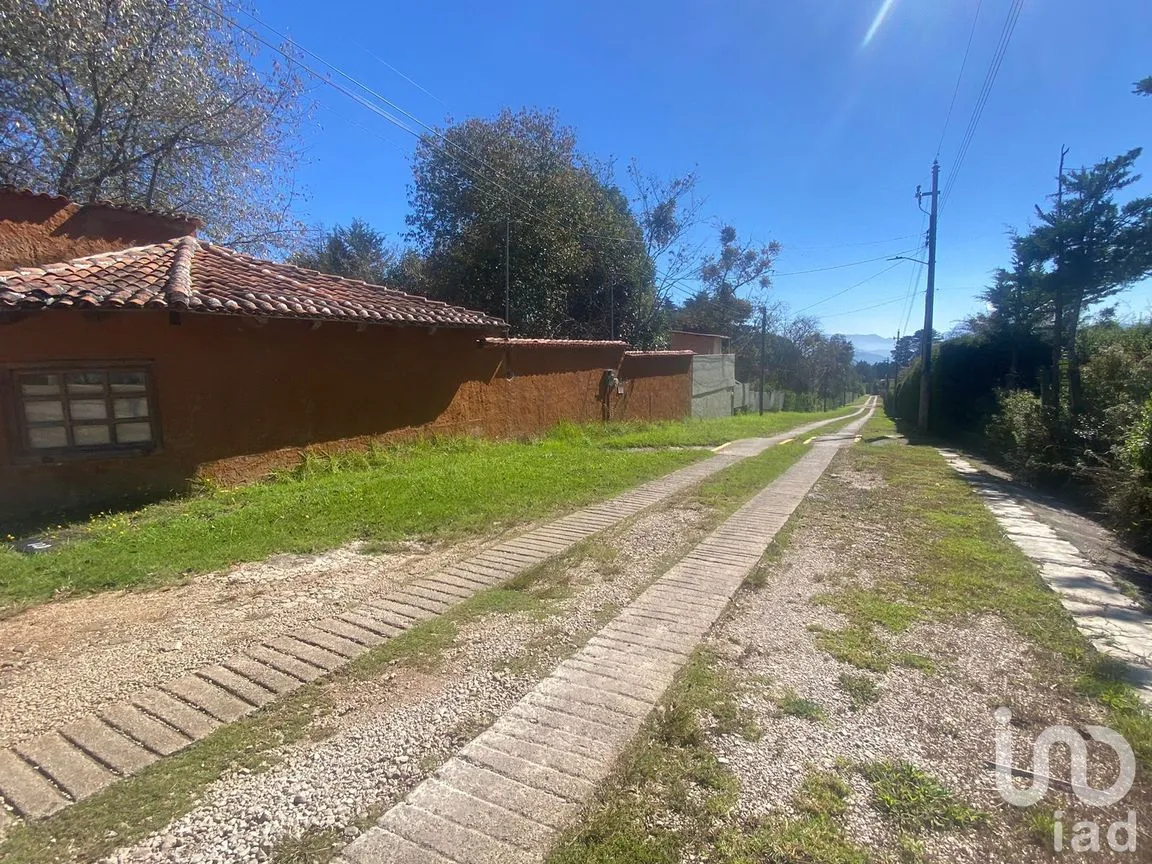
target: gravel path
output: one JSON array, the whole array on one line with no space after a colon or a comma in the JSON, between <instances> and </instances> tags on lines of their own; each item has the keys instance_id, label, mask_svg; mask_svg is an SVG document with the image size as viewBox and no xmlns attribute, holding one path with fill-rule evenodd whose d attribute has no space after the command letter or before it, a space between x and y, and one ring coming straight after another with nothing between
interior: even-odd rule
<instances>
[{"instance_id":1,"label":"gravel path","mask_svg":"<svg viewBox=\"0 0 1152 864\"><path fill-rule=\"evenodd\" d=\"M290 631L348 608L369 597L440 570L494 540L486 536L450 546L433 547L417 542L398 544L387 554L363 554L358 543L316 555L278 555L261 562L242 564L228 570L195 577L183 585L146 592L115 592L39 606L0 622L0 747L28 739L107 703L233 654L241 646Z\"/></svg>"},{"instance_id":2,"label":"gravel path","mask_svg":"<svg viewBox=\"0 0 1152 864\"><path fill-rule=\"evenodd\" d=\"M564 654L576 649L600 625L603 614L630 601L662 569L667 557L685 552L708 511L682 505L644 515L620 531L604 538L604 546L618 552L584 559L567 573L575 593L559 603L545 619L528 614L489 616L462 629L441 670L425 674L401 667L374 681L332 686L337 707L320 723L323 740L293 744L277 754L284 761L263 774L228 774L207 788L198 807L155 834L106 858L108 862L205 864L265 861L283 843L306 832L332 830L339 846L358 835L354 822L400 798L467 740L520 699L545 672L532 672L531 655L545 644Z\"/></svg>"},{"instance_id":3,"label":"gravel path","mask_svg":"<svg viewBox=\"0 0 1152 864\"><path fill-rule=\"evenodd\" d=\"M846 619L812 599L822 592L847 587L867 587L884 577L909 572L898 546L869 515L869 500L886 494L883 477L853 467L855 451L843 451L800 512L800 523L764 589L743 591L709 641L724 666L743 687L741 699L764 734L755 742L736 735L714 736L709 745L740 780L740 794L732 817L747 826L768 815L798 816L793 800L805 776L816 770L834 771L852 787L847 812L840 818L846 836L887 861L902 861L898 832L873 805L870 786L850 765L880 760L907 761L937 778L962 801L989 814L989 823L976 829L923 834L925 861L979 863L1064 860L1043 850L1021 825L1027 816L1001 802L986 762L993 757L994 709L1007 704L1032 733L1049 724L1066 723L1077 727L1104 720L1096 707L1052 689L1031 646L995 615L917 625L899 636L876 630L894 650L931 656L937 670L926 672L894 665L887 673L867 672L835 660L815 646L812 626L842 630ZM876 704L856 707L838 682L844 673L869 679L881 693ZM807 719L782 712L778 700L789 693L816 702L826 718ZM1074 814L1077 805L1069 797L1051 793L1045 803ZM1129 854L1112 857L1093 855L1084 860L1137 860ZM1031 764L1031 751L1017 753L1017 764ZM1067 771L1057 760L1053 772Z\"/></svg>"}]
</instances>

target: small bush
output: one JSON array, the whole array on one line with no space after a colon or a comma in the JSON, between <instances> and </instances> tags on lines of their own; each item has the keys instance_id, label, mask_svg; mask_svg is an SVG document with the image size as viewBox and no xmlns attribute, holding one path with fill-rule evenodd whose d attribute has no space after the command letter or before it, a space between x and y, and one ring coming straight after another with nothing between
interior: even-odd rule
<instances>
[{"instance_id":1,"label":"small bush","mask_svg":"<svg viewBox=\"0 0 1152 864\"><path fill-rule=\"evenodd\" d=\"M1039 397L1028 391L1016 390L998 392L998 410L986 426L986 438L991 452L1014 472L1031 479L1046 482L1060 481L1069 477L1073 469L1069 455L1067 426L1052 408L1043 405Z\"/></svg>"}]
</instances>

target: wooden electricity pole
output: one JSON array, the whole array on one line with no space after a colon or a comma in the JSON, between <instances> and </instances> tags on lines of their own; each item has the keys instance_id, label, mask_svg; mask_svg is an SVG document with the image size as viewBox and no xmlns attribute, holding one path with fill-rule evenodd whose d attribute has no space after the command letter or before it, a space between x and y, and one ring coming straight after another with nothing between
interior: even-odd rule
<instances>
[{"instance_id":1,"label":"wooden electricity pole","mask_svg":"<svg viewBox=\"0 0 1152 864\"><path fill-rule=\"evenodd\" d=\"M921 349L921 372L918 421L918 430L921 435L928 433L931 384L930 378L933 342L933 312L936 260L938 203L939 162L934 160L932 170L931 207L929 217L927 280L925 295L925 313ZM923 197L918 188L917 197Z\"/></svg>"},{"instance_id":2,"label":"wooden electricity pole","mask_svg":"<svg viewBox=\"0 0 1152 864\"><path fill-rule=\"evenodd\" d=\"M766 305L761 303L761 329L760 360L759 393L759 414L763 416L764 410L764 395L766 371L766 334L767 318Z\"/></svg>"}]
</instances>

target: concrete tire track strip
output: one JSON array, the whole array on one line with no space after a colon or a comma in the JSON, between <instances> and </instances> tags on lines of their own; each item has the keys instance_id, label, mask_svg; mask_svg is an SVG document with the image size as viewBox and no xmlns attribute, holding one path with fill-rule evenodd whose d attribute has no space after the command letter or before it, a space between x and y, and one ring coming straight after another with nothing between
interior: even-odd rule
<instances>
[{"instance_id":1,"label":"concrete tire track strip","mask_svg":"<svg viewBox=\"0 0 1152 864\"><path fill-rule=\"evenodd\" d=\"M716 473L788 439L869 411L871 402L852 414L807 424L768 438L744 439L730 443L710 457L493 546L432 576L424 577L341 614L326 618L298 631L271 638L229 658L107 706L62 727L0 750L0 802L27 819L43 819L174 753L308 683L337 670L366 651L443 612L483 590L497 586L572 548L578 543L680 493ZM717 548L718 557L729 567L733 556ZM731 543L742 539L734 532Z\"/></svg>"},{"instance_id":2,"label":"concrete tire track strip","mask_svg":"<svg viewBox=\"0 0 1152 864\"><path fill-rule=\"evenodd\" d=\"M872 411L835 435L817 439L814 448L717 528L503 716L381 817L377 823L342 851L341 864L525 864L542 861L560 831L576 818L673 680L799 504L823 474L839 448L851 442Z\"/></svg>"}]
</instances>

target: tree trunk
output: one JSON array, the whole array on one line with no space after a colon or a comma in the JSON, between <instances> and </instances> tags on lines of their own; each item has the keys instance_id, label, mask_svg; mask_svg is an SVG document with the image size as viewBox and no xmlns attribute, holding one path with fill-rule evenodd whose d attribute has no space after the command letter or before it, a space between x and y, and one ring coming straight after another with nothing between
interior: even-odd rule
<instances>
[{"instance_id":1,"label":"tree trunk","mask_svg":"<svg viewBox=\"0 0 1152 864\"><path fill-rule=\"evenodd\" d=\"M1061 375L1060 368L1062 356L1063 340L1063 326L1064 308L1062 296L1058 293L1055 301L1054 310L1053 337L1050 380L1049 385L1049 406L1058 408L1060 403L1061 389Z\"/></svg>"},{"instance_id":2,"label":"tree trunk","mask_svg":"<svg viewBox=\"0 0 1152 864\"><path fill-rule=\"evenodd\" d=\"M1077 346L1078 326L1084 297L1078 296L1072 305L1069 316L1068 333L1068 406L1070 414L1077 415L1083 406L1082 384L1081 373Z\"/></svg>"}]
</instances>

